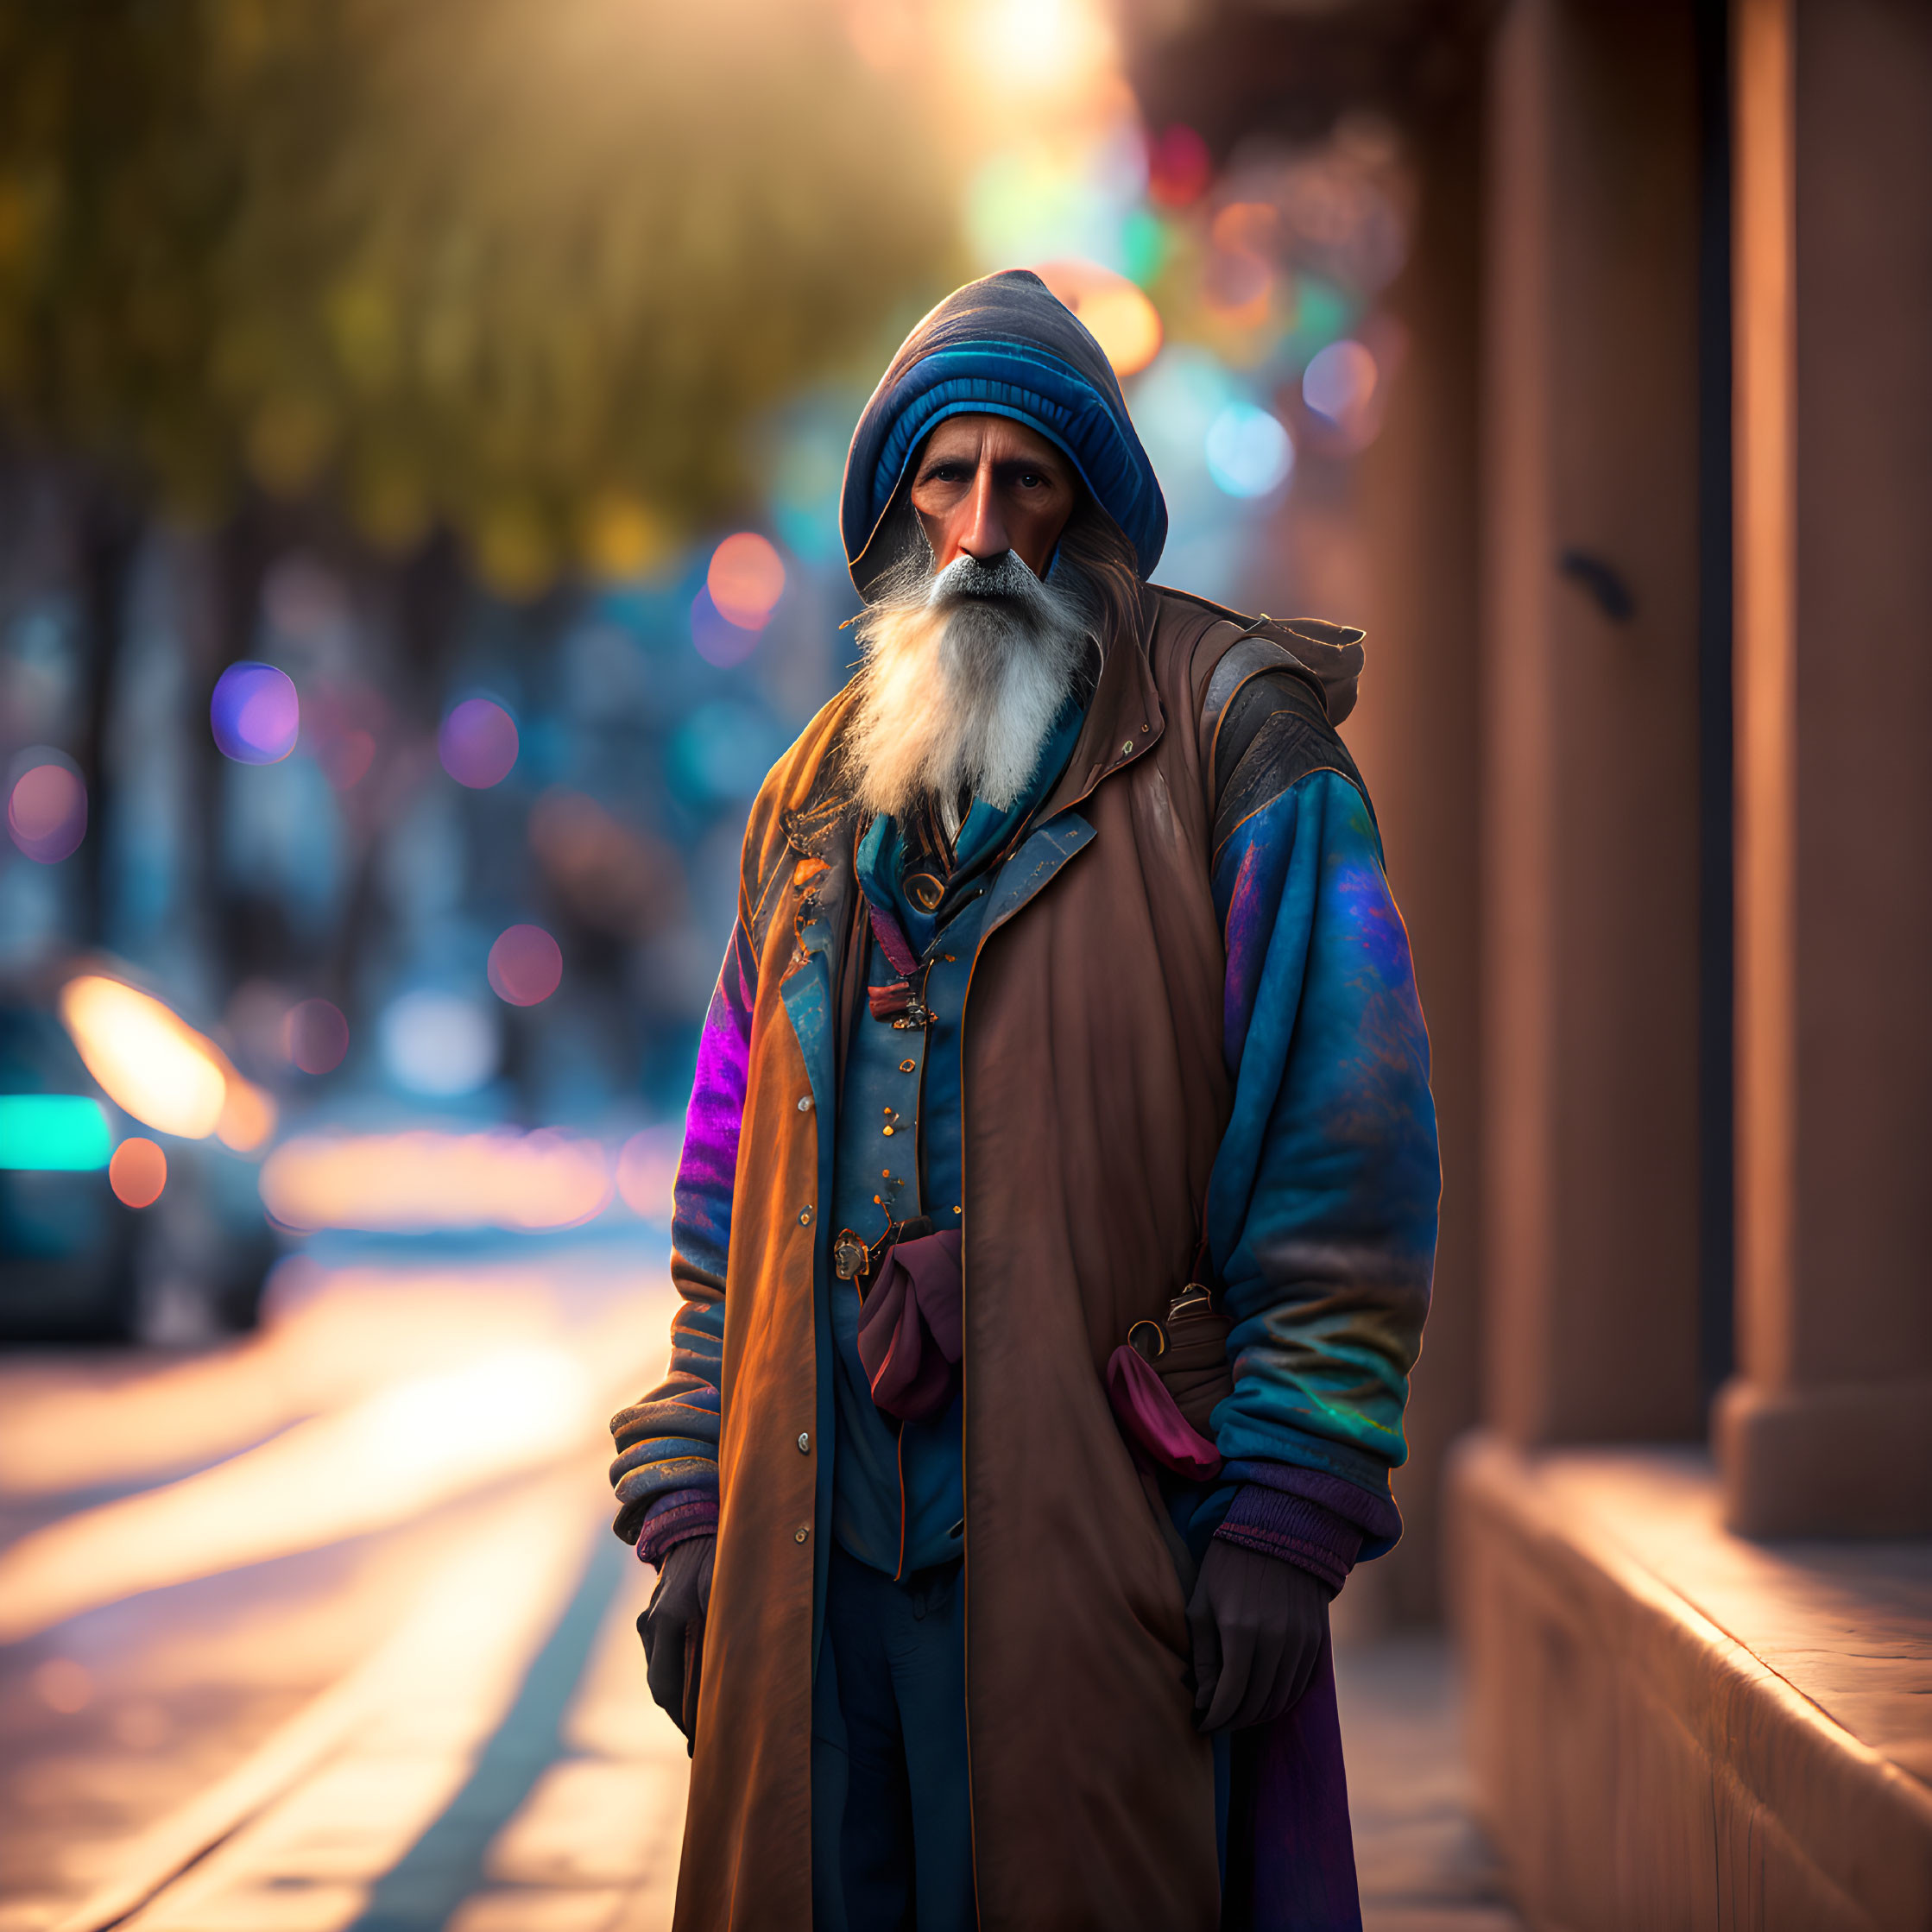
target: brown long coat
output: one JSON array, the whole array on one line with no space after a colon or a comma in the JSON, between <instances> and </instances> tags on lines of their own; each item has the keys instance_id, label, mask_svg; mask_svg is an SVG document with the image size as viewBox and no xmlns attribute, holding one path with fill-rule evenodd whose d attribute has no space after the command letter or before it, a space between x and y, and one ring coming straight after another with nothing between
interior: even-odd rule
<instances>
[{"instance_id":1,"label":"brown long coat","mask_svg":"<svg viewBox=\"0 0 1932 1932\"><path fill-rule=\"evenodd\" d=\"M1191 1264L1200 1208L1230 1102L1222 1042L1222 942L1209 883L1209 801L1194 727L1209 675L1238 628L1199 603L1148 590L1139 636L1115 640L1066 773L1044 815L1078 808L1022 849L994 888L963 1022L965 1459L968 1714L978 1910L988 1932L1208 1932L1219 1920L1210 1751L1193 1726L1184 1607L1175 1569L1108 1407L1104 1364L1134 1319L1159 1316ZM765 783L747 827L740 908L760 962L727 1270L718 1538L676 1922L680 1932L802 1932L811 1925L810 1751L814 1590L826 1528L823 1454L830 1445L826 1243L837 1017L853 929L852 830L827 760L849 701L828 704Z\"/></svg>"}]
</instances>

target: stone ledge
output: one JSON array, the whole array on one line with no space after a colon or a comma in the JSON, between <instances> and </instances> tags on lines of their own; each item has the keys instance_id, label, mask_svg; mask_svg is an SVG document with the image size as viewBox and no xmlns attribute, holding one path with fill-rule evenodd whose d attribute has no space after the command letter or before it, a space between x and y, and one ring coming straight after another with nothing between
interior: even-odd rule
<instances>
[{"instance_id":1,"label":"stone ledge","mask_svg":"<svg viewBox=\"0 0 1932 1932\"><path fill-rule=\"evenodd\" d=\"M1720 1927L1759 1932L1923 1932L1932 1920L1932 1544L1753 1545L1722 1530L1718 1481L1707 1456L1687 1451L1566 1452L1530 1457L1487 1436L1459 1450L1449 1479L1453 1594L1468 1677L1468 1736L1481 1815L1532 1923L1545 1928Z\"/></svg>"}]
</instances>

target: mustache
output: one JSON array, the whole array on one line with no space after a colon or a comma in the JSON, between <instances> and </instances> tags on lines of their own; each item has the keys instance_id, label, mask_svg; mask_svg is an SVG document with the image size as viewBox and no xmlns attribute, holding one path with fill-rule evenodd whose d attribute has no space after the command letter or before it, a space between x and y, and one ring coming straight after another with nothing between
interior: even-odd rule
<instances>
[{"instance_id":1,"label":"mustache","mask_svg":"<svg viewBox=\"0 0 1932 1932\"><path fill-rule=\"evenodd\" d=\"M988 562L963 552L950 565L930 577L925 603L930 609L944 609L972 599L1007 602L1029 612L1045 612L1053 601L1045 584L1017 553L1008 549Z\"/></svg>"}]
</instances>

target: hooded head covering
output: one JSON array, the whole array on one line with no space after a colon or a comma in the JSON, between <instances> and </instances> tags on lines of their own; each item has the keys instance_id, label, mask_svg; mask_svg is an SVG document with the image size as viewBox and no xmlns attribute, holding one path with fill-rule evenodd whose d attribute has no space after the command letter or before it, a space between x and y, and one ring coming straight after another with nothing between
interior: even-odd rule
<instances>
[{"instance_id":1,"label":"hooded head covering","mask_svg":"<svg viewBox=\"0 0 1932 1932\"><path fill-rule=\"evenodd\" d=\"M847 458L841 506L842 532L852 579L862 596L889 559L868 552L914 451L938 422L961 414L1007 415L1036 430L1065 452L1094 496L1130 540L1143 579L1154 569L1166 538L1168 514L1152 466L1134 430L1113 369L1094 337L1032 271L1008 269L964 286L929 312L901 345L861 415Z\"/></svg>"}]
</instances>

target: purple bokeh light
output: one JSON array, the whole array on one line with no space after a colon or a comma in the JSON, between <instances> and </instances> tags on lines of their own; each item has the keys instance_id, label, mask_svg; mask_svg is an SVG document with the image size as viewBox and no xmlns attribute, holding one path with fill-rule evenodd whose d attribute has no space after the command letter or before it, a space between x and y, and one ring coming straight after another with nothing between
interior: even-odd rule
<instances>
[{"instance_id":1,"label":"purple bokeh light","mask_svg":"<svg viewBox=\"0 0 1932 1932\"><path fill-rule=\"evenodd\" d=\"M478 697L466 699L456 705L445 718L439 737L439 759L446 773L458 782L474 790L491 787L502 781L514 767L520 750L516 725L508 710L490 699Z\"/></svg>"},{"instance_id":2,"label":"purple bokeh light","mask_svg":"<svg viewBox=\"0 0 1932 1932\"><path fill-rule=\"evenodd\" d=\"M699 655L712 665L726 669L743 662L758 646L760 632L737 626L719 610L708 589L701 590L691 605L691 622L693 643Z\"/></svg>"},{"instance_id":3,"label":"purple bokeh light","mask_svg":"<svg viewBox=\"0 0 1932 1932\"><path fill-rule=\"evenodd\" d=\"M264 765L284 760L294 749L300 729L300 702L294 685L287 673L269 664L243 660L229 666L218 680L211 704L211 723L217 745L225 756L243 764Z\"/></svg>"}]
</instances>

